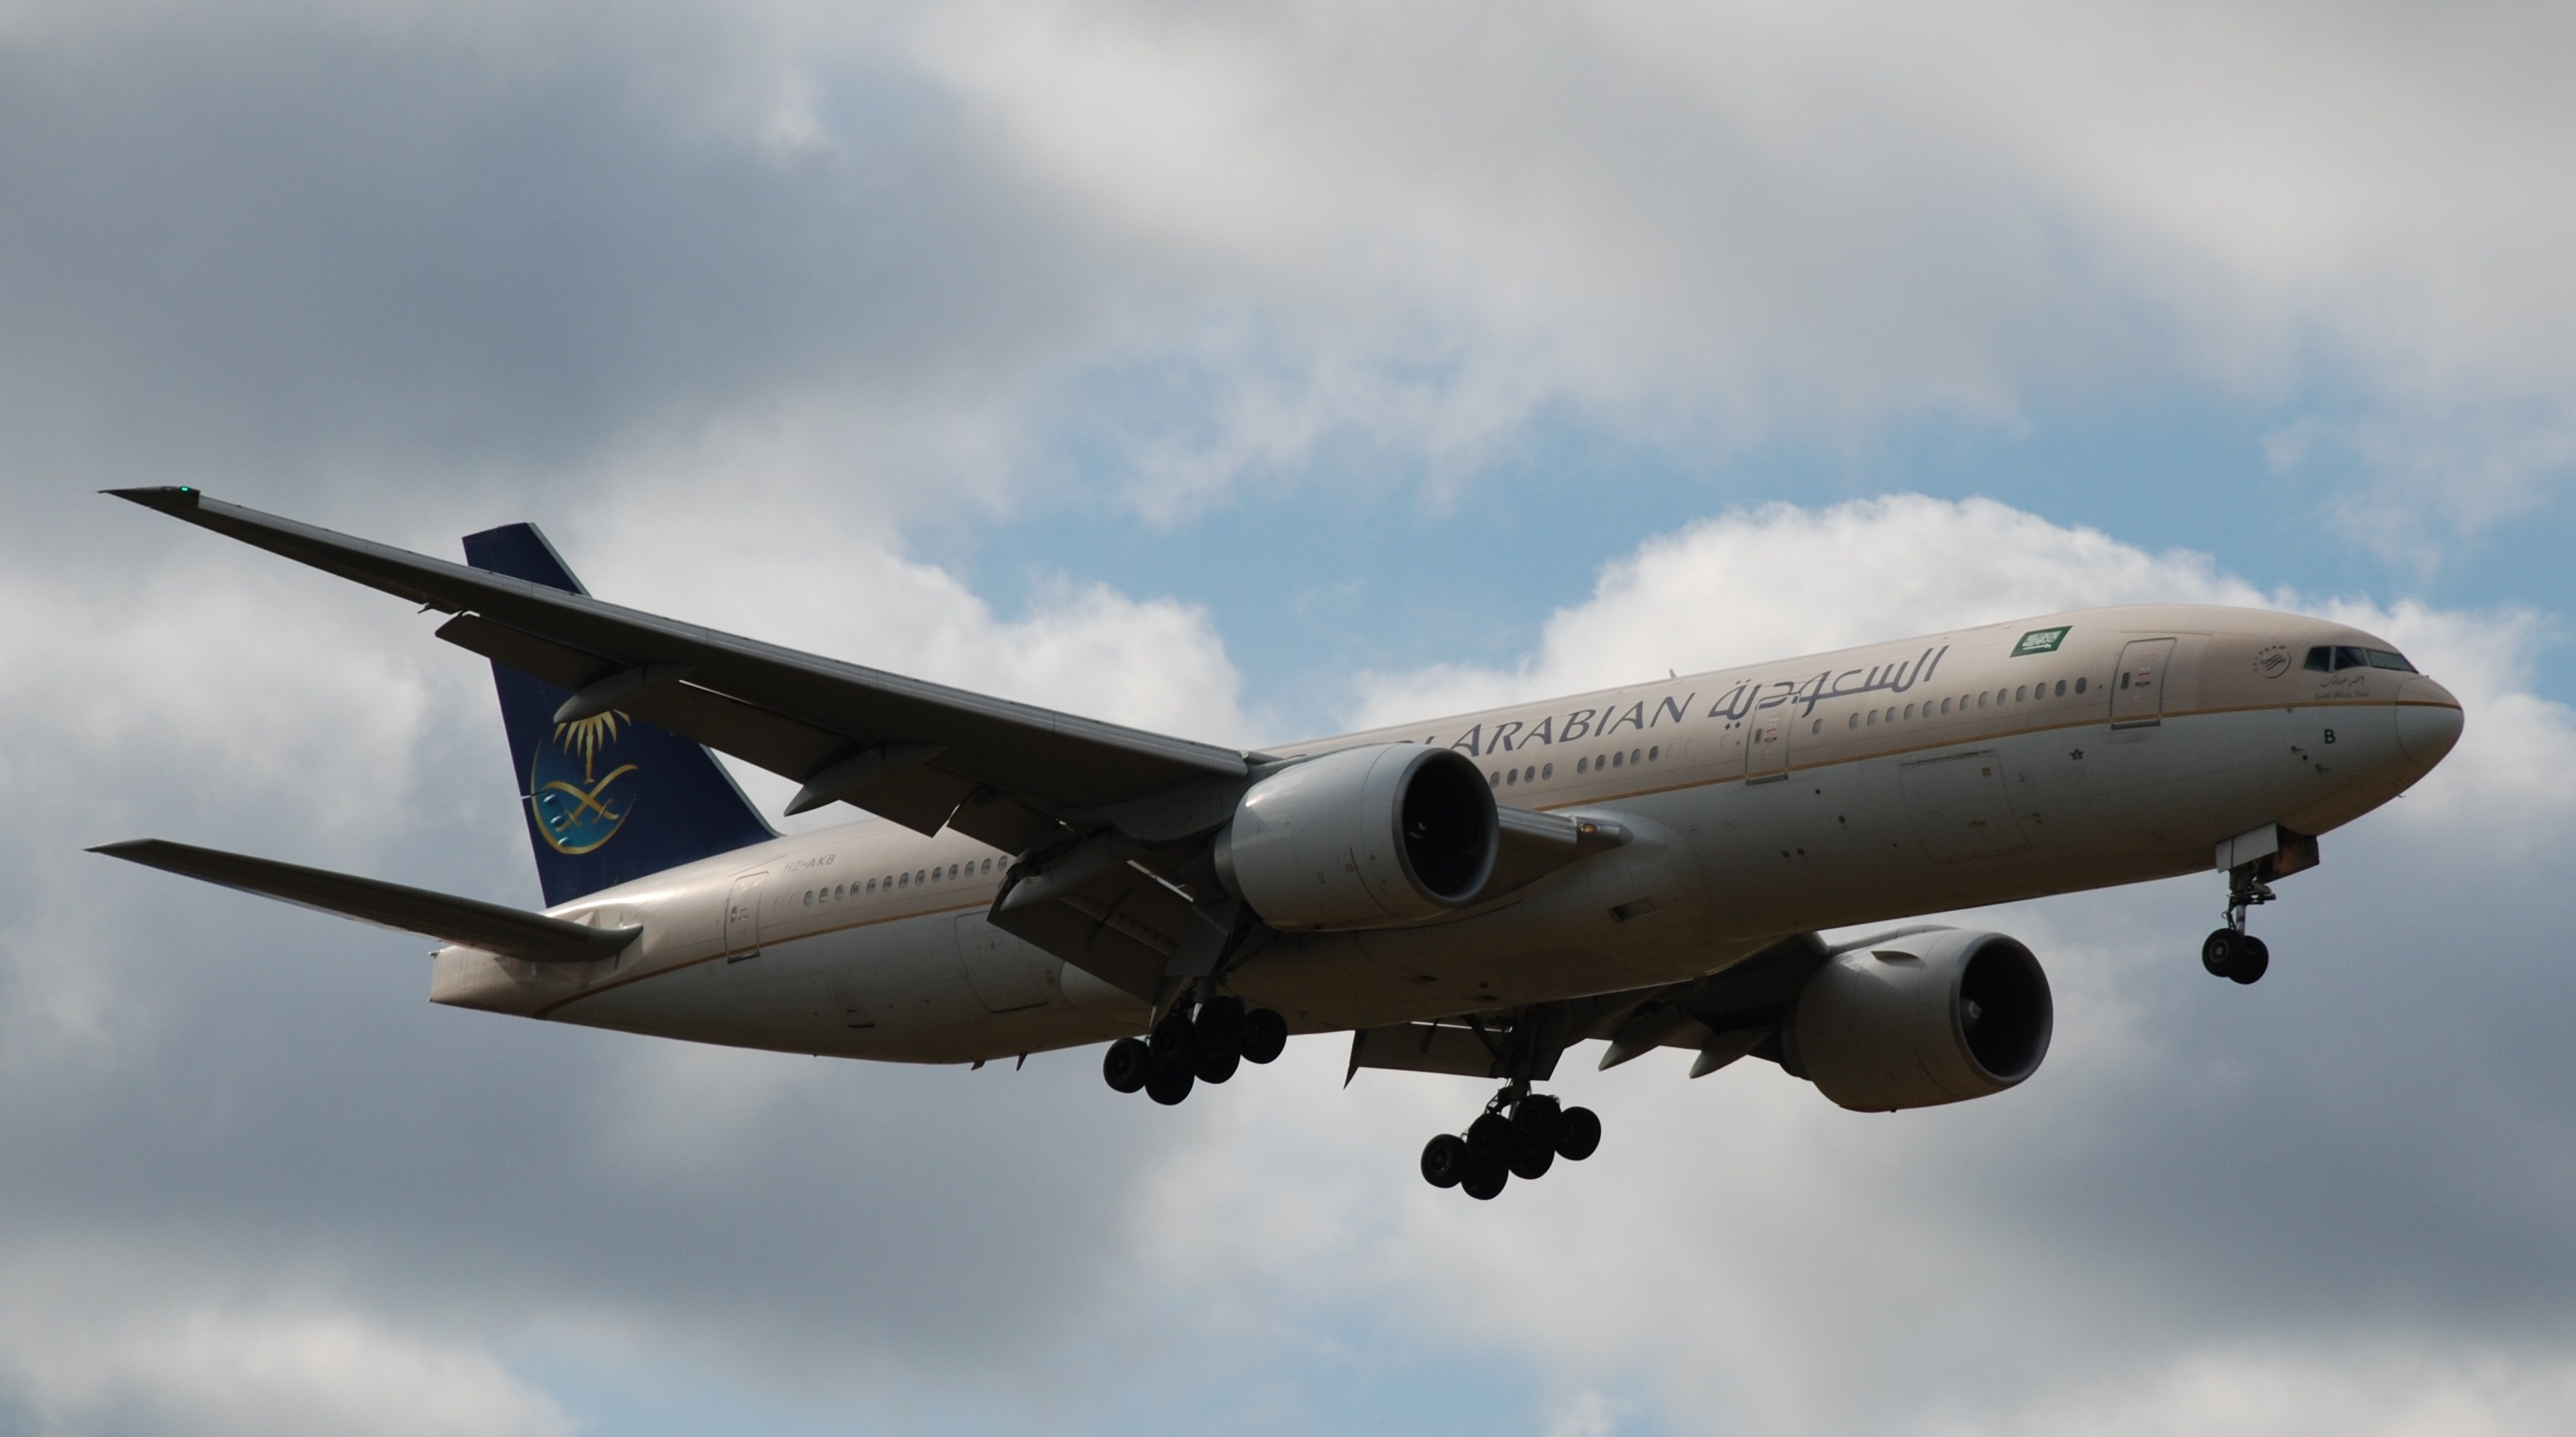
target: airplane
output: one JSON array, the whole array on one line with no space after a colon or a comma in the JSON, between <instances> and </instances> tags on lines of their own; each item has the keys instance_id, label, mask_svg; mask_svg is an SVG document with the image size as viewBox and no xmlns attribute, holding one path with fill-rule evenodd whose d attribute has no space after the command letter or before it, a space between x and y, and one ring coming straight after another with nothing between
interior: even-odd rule
<instances>
[{"instance_id":1,"label":"airplane","mask_svg":"<svg viewBox=\"0 0 2576 1437\"><path fill-rule=\"evenodd\" d=\"M1107 1085L1168 1105L1279 1057L1290 1035L1349 1034L1348 1069L1460 1074L1502 1085L1463 1131L1434 1135L1419 1159L1425 1180L1484 1200L1598 1149L1599 1116L1537 1091L1576 1044L1604 1041L1603 1069L1665 1047L1695 1052L1694 1079L1748 1057L1769 1060L1847 1110L1898 1111L1994 1095L2028 1080L2049 1050L2054 1004L2036 955L2010 935L1904 922L1912 916L2211 871L2226 875L2224 921L2201 945L2208 973L2250 985L2270 964L2247 915L2320 858L2318 838L2395 798L2439 763L2463 732L2460 702L2378 636L2299 614L2177 604L2082 609L1251 751L1168 737L818 657L592 598L533 524L468 535L460 565L166 487L105 492L447 615L435 636L490 661L546 907L540 912L158 839L107 844L94 852L430 937L434 1003L737 1047L914 1063L973 1064L1101 1043ZM874 817L783 836L745 798L710 749L797 782L787 815L844 804ZM1839 943L1823 930L1898 925Z\"/></svg>"}]
</instances>

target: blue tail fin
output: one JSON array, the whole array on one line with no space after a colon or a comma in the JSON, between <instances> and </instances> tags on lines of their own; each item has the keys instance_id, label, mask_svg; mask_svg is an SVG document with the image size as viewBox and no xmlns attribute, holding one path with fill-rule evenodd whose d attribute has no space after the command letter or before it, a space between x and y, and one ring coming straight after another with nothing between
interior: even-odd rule
<instances>
[{"instance_id":1,"label":"blue tail fin","mask_svg":"<svg viewBox=\"0 0 2576 1437\"><path fill-rule=\"evenodd\" d=\"M697 744L617 712L558 726L553 717L570 693L495 662L494 675L545 901L550 907L620 883L773 838L774 833L712 756ZM575 593L587 593L540 532L531 524L514 524L467 536L463 541L469 565Z\"/></svg>"}]
</instances>

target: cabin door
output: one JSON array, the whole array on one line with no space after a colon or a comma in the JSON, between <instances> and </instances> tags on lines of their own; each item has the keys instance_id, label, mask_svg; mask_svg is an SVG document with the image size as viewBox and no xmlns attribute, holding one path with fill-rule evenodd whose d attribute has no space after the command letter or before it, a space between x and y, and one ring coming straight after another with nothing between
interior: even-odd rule
<instances>
[{"instance_id":1,"label":"cabin door","mask_svg":"<svg viewBox=\"0 0 2576 1437\"><path fill-rule=\"evenodd\" d=\"M2176 642L2172 637L2132 641L2123 648L2118 672L2113 677L2111 698L2111 716L2114 727L2149 726L2160 722L2163 695Z\"/></svg>"},{"instance_id":2,"label":"cabin door","mask_svg":"<svg viewBox=\"0 0 2576 1437\"><path fill-rule=\"evenodd\" d=\"M1789 706L1785 703L1778 708L1757 712L1748 722L1746 745L1746 782L1757 783L1785 778L1787 772L1790 724Z\"/></svg>"},{"instance_id":3,"label":"cabin door","mask_svg":"<svg viewBox=\"0 0 2576 1437\"><path fill-rule=\"evenodd\" d=\"M766 877L766 873L757 873L735 879L726 909L724 927L725 952L729 960L755 956L759 949L758 918L760 894Z\"/></svg>"}]
</instances>

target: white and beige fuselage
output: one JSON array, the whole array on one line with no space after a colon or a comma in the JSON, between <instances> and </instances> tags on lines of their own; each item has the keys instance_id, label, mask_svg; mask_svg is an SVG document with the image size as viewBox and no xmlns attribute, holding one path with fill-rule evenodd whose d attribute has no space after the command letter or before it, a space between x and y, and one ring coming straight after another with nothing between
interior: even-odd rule
<instances>
[{"instance_id":1,"label":"white and beige fuselage","mask_svg":"<svg viewBox=\"0 0 2576 1437\"><path fill-rule=\"evenodd\" d=\"M2460 706L2433 680L2393 667L2305 668L2315 646L2389 650L2377 637L2305 616L2227 608L2148 606L2079 611L1595 693L1275 750L1284 757L1408 740L1453 749L1482 766L1501 804L1611 822L1630 840L1490 902L1407 927L1281 936L1228 976L1230 988L1308 1032L1374 1027L1679 982L1718 971L1788 934L2185 874L2219 865L2219 845L2268 828L2321 835L2390 800L2424 774L2457 741ZM614 959L536 966L454 946L437 952L432 998L445 1003L711 1043L876 1059L955 1063L1088 1044L1144 1030L1144 1003L984 922L1010 858L952 831L932 838L874 820L789 836L584 897L550 913L643 933Z\"/></svg>"}]
</instances>

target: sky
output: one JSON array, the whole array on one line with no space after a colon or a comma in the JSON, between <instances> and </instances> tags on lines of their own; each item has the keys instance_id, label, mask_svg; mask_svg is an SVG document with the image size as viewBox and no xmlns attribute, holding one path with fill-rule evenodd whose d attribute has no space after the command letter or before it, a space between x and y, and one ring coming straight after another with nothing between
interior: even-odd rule
<instances>
[{"instance_id":1,"label":"sky","mask_svg":"<svg viewBox=\"0 0 2576 1437\"><path fill-rule=\"evenodd\" d=\"M1600 1434L2560 1434L2576 1424L2576 976L2562 960L2576 803L2576 565L2576 191L2565 185L2576 12L2540 5L950 4L539 0L0 0L0 1434L756 1434L1424 1430ZM2383 634L2464 698L2467 737L2413 793L2341 832L2256 920L2275 958L2258 988L2211 981L2194 956L2224 897L2216 874L1951 916L2028 942L2059 1002L2050 1061L2013 1092L1945 1109L1861 1117L1762 1063L1693 1081L1679 1052L1556 1083L1606 1120L1600 1155L1480 1205L1423 1186L1414 1154L1486 1095L1451 1077L1344 1072L1331 1037L1168 1111L1109 1093L1088 1050L966 1072L732 1052L433 1008L423 942L121 866L81 850L148 834L536 903L488 673L404 606L95 494L165 482L443 555L469 530L533 519L602 596L822 653L1194 738L1250 745L2083 604L2171 598L2329 614ZM743 775L773 817L789 786Z\"/></svg>"}]
</instances>

